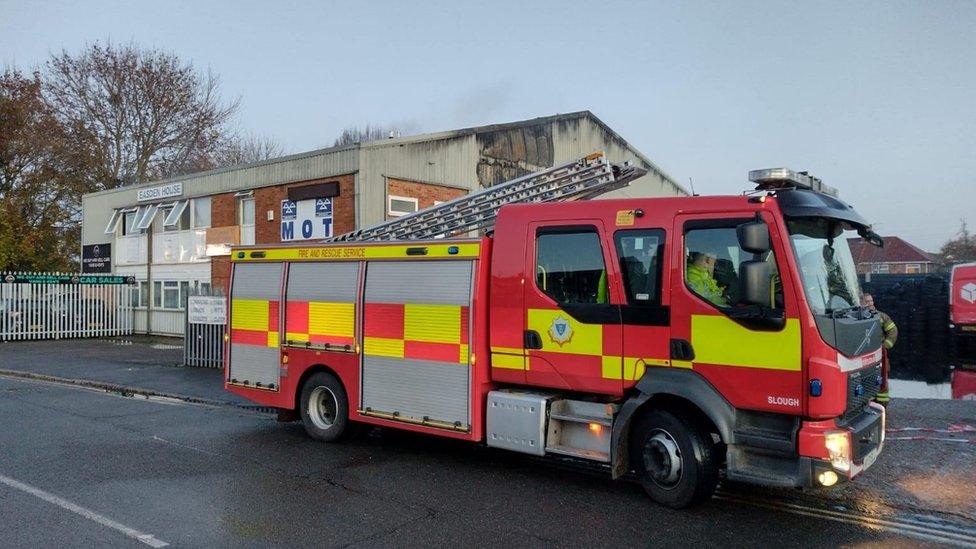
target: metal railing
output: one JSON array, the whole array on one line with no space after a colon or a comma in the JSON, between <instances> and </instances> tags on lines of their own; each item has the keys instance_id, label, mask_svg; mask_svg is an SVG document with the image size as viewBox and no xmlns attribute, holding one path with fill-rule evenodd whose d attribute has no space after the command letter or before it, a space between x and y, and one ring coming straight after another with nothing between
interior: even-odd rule
<instances>
[{"instance_id":1,"label":"metal railing","mask_svg":"<svg viewBox=\"0 0 976 549\"><path fill-rule=\"evenodd\" d=\"M0 272L0 341L83 338L130 335L133 329L132 293L137 287L132 277L53 272Z\"/></svg>"},{"instance_id":2,"label":"metal railing","mask_svg":"<svg viewBox=\"0 0 976 549\"><path fill-rule=\"evenodd\" d=\"M184 304L184 365L223 368L224 346L223 336L226 330L226 298L221 289L216 288L205 291L194 290L188 295Z\"/></svg>"}]
</instances>

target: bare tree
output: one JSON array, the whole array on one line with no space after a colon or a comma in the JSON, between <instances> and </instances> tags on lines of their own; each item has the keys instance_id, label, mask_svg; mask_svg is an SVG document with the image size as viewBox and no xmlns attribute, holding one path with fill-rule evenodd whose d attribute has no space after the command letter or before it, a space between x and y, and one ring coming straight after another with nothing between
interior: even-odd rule
<instances>
[{"instance_id":1,"label":"bare tree","mask_svg":"<svg viewBox=\"0 0 976 549\"><path fill-rule=\"evenodd\" d=\"M64 51L53 56L45 65L44 94L56 117L70 132L72 139L79 145L97 150L99 162L93 168L101 187L108 188L215 167L215 156L228 137L228 123L238 108L239 101L223 102L219 95L219 79L209 72L202 74L173 54L139 48L133 44L119 46L95 43L90 44L78 55Z\"/></svg>"},{"instance_id":2,"label":"bare tree","mask_svg":"<svg viewBox=\"0 0 976 549\"><path fill-rule=\"evenodd\" d=\"M343 130L332 146L341 146L380 140L386 139L392 136L396 137L400 137L400 130L396 128L367 124L364 128L354 127L349 127Z\"/></svg>"},{"instance_id":3,"label":"bare tree","mask_svg":"<svg viewBox=\"0 0 976 549\"><path fill-rule=\"evenodd\" d=\"M279 157L284 154L282 146L273 138L251 134L230 137L222 145L215 155L215 161L218 167L246 164Z\"/></svg>"}]
</instances>

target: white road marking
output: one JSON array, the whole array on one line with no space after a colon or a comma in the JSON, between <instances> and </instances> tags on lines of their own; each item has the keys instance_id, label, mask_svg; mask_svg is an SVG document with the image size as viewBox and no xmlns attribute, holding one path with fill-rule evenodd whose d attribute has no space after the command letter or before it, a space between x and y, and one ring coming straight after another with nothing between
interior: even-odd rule
<instances>
[{"instance_id":1,"label":"white road marking","mask_svg":"<svg viewBox=\"0 0 976 549\"><path fill-rule=\"evenodd\" d=\"M167 547L169 544L149 534L143 533L64 499L6 476L0 475L0 483L29 494L102 525L115 530L129 537L155 548Z\"/></svg>"}]
</instances>

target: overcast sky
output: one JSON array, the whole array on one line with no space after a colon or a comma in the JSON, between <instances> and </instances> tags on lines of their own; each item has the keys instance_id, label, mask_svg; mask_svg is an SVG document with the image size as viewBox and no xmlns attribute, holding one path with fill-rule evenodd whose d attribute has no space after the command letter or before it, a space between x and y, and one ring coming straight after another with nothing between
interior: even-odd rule
<instances>
[{"instance_id":1,"label":"overcast sky","mask_svg":"<svg viewBox=\"0 0 976 549\"><path fill-rule=\"evenodd\" d=\"M747 170L781 165L811 172L837 188L883 235L897 234L932 252L958 230L961 218L976 223L976 1L855 2L635 2L631 3L515 1L273 2L216 1L110 2L0 0L0 63L30 70L62 47L75 52L88 41L109 39L168 50L221 76L224 96L241 98L242 129L277 138L290 153L328 146L344 126L373 123L398 125L415 134L589 109L687 188L689 177L700 194L737 193L747 188Z\"/></svg>"}]
</instances>

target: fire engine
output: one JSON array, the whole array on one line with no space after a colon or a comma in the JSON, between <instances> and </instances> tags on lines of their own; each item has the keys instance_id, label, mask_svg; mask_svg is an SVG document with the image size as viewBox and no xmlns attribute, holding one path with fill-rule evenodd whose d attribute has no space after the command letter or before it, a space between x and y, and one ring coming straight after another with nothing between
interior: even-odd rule
<instances>
[{"instance_id":1,"label":"fire engine","mask_svg":"<svg viewBox=\"0 0 976 549\"><path fill-rule=\"evenodd\" d=\"M818 178L784 169L751 171L756 190L733 196L584 200L627 184L646 171L631 165L610 163L602 152L510 181L399 219L322 242L233 248L225 372L226 390L277 410L281 420L301 420L310 438L333 443L365 425L409 430L542 457L593 464L616 478L634 473L654 501L678 509L710 498L722 472L730 480L780 487L828 487L853 478L872 465L883 448L885 411L871 400L880 387L881 337L878 316L859 305L860 287L846 237L853 232L879 246L883 243L866 221Z\"/></svg>"}]
</instances>

